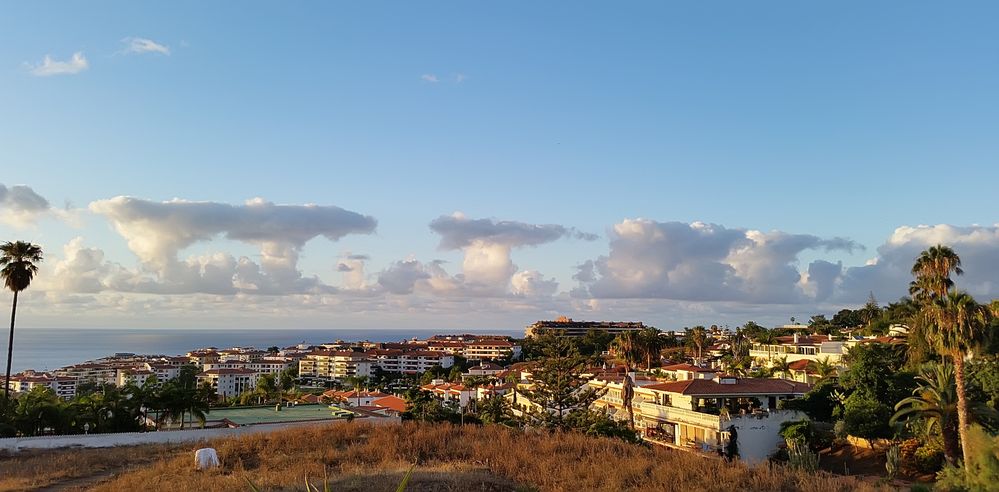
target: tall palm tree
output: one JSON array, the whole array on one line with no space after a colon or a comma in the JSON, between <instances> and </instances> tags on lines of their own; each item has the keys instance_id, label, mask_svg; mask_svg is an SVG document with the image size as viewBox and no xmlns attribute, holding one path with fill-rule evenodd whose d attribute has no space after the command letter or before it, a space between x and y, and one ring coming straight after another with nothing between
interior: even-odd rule
<instances>
[{"instance_id":1,"label":"tall palm tree","mask_svg":"<svg viewBox=\"0 0 999 492\"><path fill-rule=\"evenodd\" d=\"M646 369L651 369L653 361L659 362L661 353L667 346L667 339L663 337L660 330L652 327L643 328L639 333L640 347L646 362Z\"/></svg>"},{"instance_id":2,"label":"tall palm tree","mask_svg":"<svg viewBox=\"0 0 999 492\"><path fill-rule=\"evenodd\" d=\"M962 275L961 260L954 250L947 246L941 245L936 245L925 250L918 256L911 271L915 279L910 285L910 292L918 301L931 297L943 298L954 284L951 278L951 274Z\"/></svg>"},{"instance_id":3,"label":"tall palm tree","mask_svg":"<svg viewBox=\"0 0 999 492\"><path fill-rule=\"evenodd\" d=\"M929 334L941 355L949 356L953 361L957 400L958 429L961 440L962 455L966 460L970 453L967 431L970 425L970 419L965 376L965 358L968 353L978 348L986 337L986 329L991 323L991 310L979 304L965 292L949 292L945 297L936 298L933 302L927 305L926 316L929 320Z\"/></svg>"},{"instance_id":4,"label":"tall palm tree","mask_svg":"<svg viewBox=\"0 0 999 492\"><path fill-rule=\"evenodd\" d=\"M9 391L15 321L18 293L28 288L38 270L37 264L43 260L42 249L38 246L27 242L17 241L0 244L0 276L4 281L4 286L13 292L13 298L8 346L4 394L6 400L9 396Z\"/></svg>"},{"instance_id":5,"label":"tall palm tree","mask_svg":"<svg viewBox=\"0 0 999 492\"><path fill-rule=\"evenodd\" d=\"M703 347L708 343L708 336L707 329L703 326L696 326L691 329L685 329L686 346L697 349L697 358L701 360Z\"/></svg>"},{"instance_id":6,"label":"tall palm tree","mask_svg":"<svg viewBox=\"0 0 999 492\"><path fill-rule=\"evenodd\" d=\"M619 357L624 360L626 368L626 372L630 372L637 364L643 355L642 348L642 342L640 338L640 334L636 331L626 331L619 334L612 342L612 346L617 357Z\"/></svg>"},{"instance_id":7,"label":"tall palm tree","mask_svg":"<svg viewBox=\"0 0 999 492\"><path fill-rule=\"evenodd\" d=\"M922 383L913 391L913 395L902 400L895 405L895 413L888 423L893 426L898 422L903 422L912 419L923 419L928 422L927 433L939 432L943 439L945 457L949 463L954 464L960 451L958 439L957 399L953 365L945 362L925 364L916 379Z\"/></svg>"}]
</instances>

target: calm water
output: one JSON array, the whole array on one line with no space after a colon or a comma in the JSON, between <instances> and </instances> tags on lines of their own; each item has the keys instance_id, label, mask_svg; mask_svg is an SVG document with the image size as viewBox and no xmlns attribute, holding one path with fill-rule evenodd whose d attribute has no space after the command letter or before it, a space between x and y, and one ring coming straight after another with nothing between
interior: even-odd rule
<instances>
[{"instance_id":1,"label":"calm water","mask_svg":"<svg viewBox=\"0 0 999 492\"><path fill-rule=\"evenodd\" d=\"M473 330L365 329L311 330L293 329L255 330L193 329L83 329L23 328L15 332L14 352L12 368L14 372L26 369L48 370L121 352L174 355L182 354L193 349L211 346L222 348L237 346L252 346L263 349L275 345L284 347L303 342L316 344L338 340L400 341L414 337L424 338L434 334L470 332L522 336L523 330ZM0 330L0 340L6 342L7 330ZM5 351L0 351L1 360L6 363Z\"/></svg>"}]
</instances>

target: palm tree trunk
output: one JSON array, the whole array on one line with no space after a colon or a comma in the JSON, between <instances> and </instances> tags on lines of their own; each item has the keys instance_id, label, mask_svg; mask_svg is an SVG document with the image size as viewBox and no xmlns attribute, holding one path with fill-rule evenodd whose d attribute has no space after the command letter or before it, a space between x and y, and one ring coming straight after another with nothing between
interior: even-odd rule
<instances>
[{"instance_id":1,"label":"palm tree trunk","mask_svg":"<svg viewBox=\"0 0 999 492\"><path fill-rule=\"evenodd\" d=\"M8 349L7 354L6 373L4 389L4 397L6 401L9 397L10 381L12 358L12 354L14 331L18 291L14 291L10 325Z\"/></svg>"},{"instance_id":2,"label":"palm tree trunk","mask_svg":"<svg viewBox=\"0 0 999 492\"><path fill-rule=\"evenodd\" d=\"M955 379L957 393L958 433L960 438L962 455L964 463L966 469L968 457L971 455L967 433L970 423L970 419L966 397L964 353L959 351L953 354Z\"/></svg>"}]
</instances>

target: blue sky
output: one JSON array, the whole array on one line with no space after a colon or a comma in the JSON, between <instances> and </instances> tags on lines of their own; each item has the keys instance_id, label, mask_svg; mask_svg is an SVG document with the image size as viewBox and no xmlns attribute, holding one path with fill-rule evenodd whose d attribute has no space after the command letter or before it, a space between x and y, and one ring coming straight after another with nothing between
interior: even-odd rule
<instances>
[{"instance_id":1,"label":"blue sky","mask_svg":"<svg viewBox=\"0 0 999 492\"><path fill-rule=\"evenodd\" d=\"M51 213L30 223L0 225L0 234L40 241L58 262L62 246L76 237L126 268L141 269L141 261L105 215L88 210L89 203L125 194L153 202L175 199L236 204L258 196L275 203L333 205L378 219L374 234L350 234L334 243L318 237L303 247L296 268L339 288L336 257L346 251L365 255L369 284L399 259L445 260L449 275L460 275L468 250L439 250L440 236L427 227L431 220L460 210L466 217L561 225L602 236L594 241L564 238L535 246L511 246L517 271L540 271L560 284L553 297L568 296L578 264L610 256L615 223L643 217L657 223L702 221L732 229L849 238L866 249L797 249L790 265L803 272L813 260L842 261L844 268L864 266L901 226L940 225L994 229L998 167L999 43L993 24L999 7L986 1L947 5L932 2L746 3L583 2L425 3L233 3L173 2L169 4L32 2L4 6L0 31L0 184L29 186L56 208L75 209L72 221ZM658 320L773 319L848 304L853 296L799 300L724 296L706 310L667 302L702 300L694 295L607 288L608 298L645 298L643 306L576 314L580 316L659 316ZM436 308L416 315L418 325L448 324L462 312L503 324L573 309L573 305L532 301L522 314L509 316L503 285L487 305L466 305L441 319ZM221 252L255 259L259 245L215 238L184 247L179 257ZM63 62L80 52L88 66L74 74L35 76L32 71L46 57ZM125 53L128 38L148 39L170 52ZM128 324L130 315L109 313L86 324ZM105 306L118 289L102 288L85 299ZM75 315L40 316L38 324L59 324ZM992 286L980 284L978 295L993 295ZM54 293L38 303L65 303ZM850 285L845 270L835 285ZM427 289L428 305L440 299Z\"/></svg>"}]
</instances>

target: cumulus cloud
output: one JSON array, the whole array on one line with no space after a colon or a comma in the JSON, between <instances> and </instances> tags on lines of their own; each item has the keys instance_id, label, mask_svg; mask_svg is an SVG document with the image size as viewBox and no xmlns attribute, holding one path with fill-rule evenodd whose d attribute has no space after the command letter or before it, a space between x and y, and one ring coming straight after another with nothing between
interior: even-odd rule
<instances>
[{"instance_id":1,"label":"cumulus cloud","mask_svg":"<svg viewBox=\"0 0 999 492\"><path fill-rule=\"evenodd\" d=\"M121 40L125 46L122 51L124 54L135 54L156 53L169 56L171 52L168 46L158 43L150 39L138 37L128 37Z\"/></svg>"},{"instance_id":2,"label":"cumulus cloud","mask_svg":"<svg viewBox=\"0 0 999 492\"><path fill-rule=\"evenodd\" d=\"M82 52L75 52L69 60L61 61L53 59L50 55L46 55L40 63L30 66L29 70L32 75L39 76L70 75L79 73L89 68L88 61Z\"/></svg>"},{"instance_id":3,"label":"cumulus cloud","mask_svg":"<svg viewBox=\"0 0 999 492\"><path fill-rule=\"evenodd\" d=\"M518 247L535 246L552 242L564 237L573 237L585 240L595 240L595 235L582 233L572 228L554 224L541 225L491 219L472 219L459 212L439 217L430 223L430 229L440 236L440 248L446 250L461 249L464 254L461 280L472 290L484 294L505 293L517 268L511 258L511 250Z\"/></svg>"},{"instance_id":4,"label":"cumulus cloud","mask_svg":"<svg viewBox=\"0 0 999 492\"><path fill-rule=\"evenodd\" d=\"M334 242L347 234L369 234L377 227L374 218L333 206L304 205L279 205L259 199L253 199L242 205L176 200L157 202L120 196L111 199L92 202L89 207L92 212L106 216L119 234L125 238L131 251L137 255L145 272L155 275L157 283L154 290L148 283L141 284L142 289L175 292L207 292L228 293L236 290L267 294L301 292L324 288L316 277L304 277L297 265L301 248L310 240L321 235ZM217 237L253 244L260 248L260 265L248 259L219 254L181 260L177 257L181 250L198 242L209 241Z\"/></svg>"},{"instance_id":5,"label":"cumulus cloud","mask_svg":"<svg viewBox=\"0 0 999 492\"><path fill-rule=\"evenodd\" d=\"M9 188L0 183L0 221L15 226L22 226L32 223L40 216L51 210L51 205L46 199L27 186L21 185L14 185Z\"/></svg>"},{"instance_id":6,"label":"cumulus cloud","mask_svg":"<svg viewBox=\"0 0 999 492\"><path fill-rule=\"evenodd\" d=\"M808 284L809 279L797 270L798 255L806 250L841 250L849 252L858 247L854 242L840 238L825 239L810 235L748 230L703 223L661 222L644 219L627 219L614 225L609 254L580 265L574 278L583 284L572 294L600 298L654 298L699 301L733 301L763 303L792 303L809 299L806 292L818 292L819 288ZM823 287L822 294L828 294L828 287Z\"/></svg>"},{"instance_id":7,"label":"cumulus cloud","mask_svg":"<svg viewBox=\"0 0 999 492\"><path fill-rule=\"evenodd\" d=\"M558 282L553 278L545 279L543 275L539 272L534 270L524 270L514 274L511 279L512 293L515 295L533 297L541 296L541 297L554 295L558 289Z\"/></svg>"},{"instance_id":8,"label":"cumulus cloud","mask_svg":"<svg viewBox=\"0 0 999 492\"><path fill-rule=\"evenodd\" d=\"M938 244L948 245L961 257L965 274L954 279L958 287L967 290L972 294L987 299L999 296L999 225L983 226L978 225L964 226L942 224L938 225L903 226L896 229L884 244L877 249L877 256L863 266L847 268L839 280L837 299L846 302L863 302L870 291L882 299L894 299L907 294L907 286L912 279L911 268L921 251Z\"/></svg>"},{"instance_id":9,"label":"cumulus cloud","mask_svg":"<svg viewBox=\"0 0 999 492\"><path fill-rule=\"evenodd\" d=\"M342 285L344 289L356 291L364 290L368 287L365 269L365 263L369 258L365 255L358 255L347 252L341 256L335 269L342 274Z\"/></svg>"}]
</instances>

